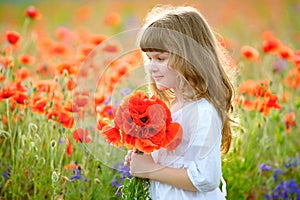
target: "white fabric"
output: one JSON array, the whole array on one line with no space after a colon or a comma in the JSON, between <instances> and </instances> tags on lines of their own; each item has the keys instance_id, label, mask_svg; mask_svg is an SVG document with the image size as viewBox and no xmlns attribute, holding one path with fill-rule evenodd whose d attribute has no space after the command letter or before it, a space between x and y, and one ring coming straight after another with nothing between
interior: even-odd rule
<instances>
[{"instance_id":1,"label":"white fabric","mask_svg":"<svg viewBox=\"0 0 300 200\"><path fill-rule=\"evenodd\" d=\"M152 153L152 156L155 162L165 166L176 168L186 168L190 179L199 192L193 192L177 188L169 185L154 181L151 181L150 191L152 200L191 200L195 199L200 200L224 200L225 196L219 189L220 180L222 176L221 167L221 156L220 149L221 143L222 123L213 105L205 99L201 99L187 105L180 110L172 114L173 121L179 122L183 129L183 135L181 143L175 150L170 152L165 149L158 150Z\"/></svg>"}]
</instances>

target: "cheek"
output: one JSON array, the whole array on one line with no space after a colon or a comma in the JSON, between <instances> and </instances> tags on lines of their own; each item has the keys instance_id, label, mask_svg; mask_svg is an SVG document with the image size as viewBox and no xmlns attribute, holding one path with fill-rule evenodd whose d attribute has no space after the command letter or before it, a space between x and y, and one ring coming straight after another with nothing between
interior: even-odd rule
<instances>
[{"instance_id":1,"label":"cheek","mask_svg":"<svg viewBox=\"0 0 300 200\"><path fill-rule=\"evenodd\" d=\"M168 76L168 80L173 83L176 83L177 81L178 73L177 72L173 70L169 70L168 74L169 74Z\"/></svg>"}]
</instances>

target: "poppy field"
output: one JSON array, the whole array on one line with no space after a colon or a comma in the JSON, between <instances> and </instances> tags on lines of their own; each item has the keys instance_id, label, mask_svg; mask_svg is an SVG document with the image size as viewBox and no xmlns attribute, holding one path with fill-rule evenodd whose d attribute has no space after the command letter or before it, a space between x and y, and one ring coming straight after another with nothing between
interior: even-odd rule
<instances>
[{"instance_id":1,"label":"poppy field","mask_svg":"<svg viewBox=\"0 0 300 200\"><path fill-rule=\"evenodd\" d=\"M114 110L124 96L133 92L138 86L143 88L146 84L142 70L142 55L138 50L130 46L126 31L139 28L147 11L157 4L192 5L199 9L216 32L219 40L229 53L231 65L229 72L236 89L234 118L236 122L232 143L229 153L223 156L222 164L223 176L227 185L227 199L300 199L300 57L300 21L296 19L300 12L300 3L292 0L261 1L255 0L250 2L230 1L154 1L16 1L0 1L0 199L121 199L120 189L125 178L131 176L127 167L122 164L126 149L113 147L103 138L102 129L104 125L103 119L113 119ZM111 137L110 142L117 144L118 138Z\"/></svg>"}]
</instances>

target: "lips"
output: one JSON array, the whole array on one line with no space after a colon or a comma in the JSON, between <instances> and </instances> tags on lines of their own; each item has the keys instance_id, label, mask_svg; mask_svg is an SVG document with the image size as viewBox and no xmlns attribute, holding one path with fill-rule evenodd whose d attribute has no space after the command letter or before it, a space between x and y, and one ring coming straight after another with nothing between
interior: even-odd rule
<instances>
[{"instance_id":1,"label":"lips","mask_svg":"<svg viewBox=\"0 0 300 200\"><path fill-rule=\"evenodd\" d=\"M160 80L163 76L152 76L152 78L156 81Z\"/></svg>"}]
</instances>

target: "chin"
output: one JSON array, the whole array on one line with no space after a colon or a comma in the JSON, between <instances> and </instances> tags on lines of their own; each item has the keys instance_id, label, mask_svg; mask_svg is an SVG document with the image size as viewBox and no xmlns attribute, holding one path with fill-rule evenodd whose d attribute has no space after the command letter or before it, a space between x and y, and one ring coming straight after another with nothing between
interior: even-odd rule
<instances>
[{"instance_id":1,"label":"chin","mask_svg":"<svg viewBox=\"0 0 300 200\"><path fill-rule=\"evenodd\" d=\"M160 90L168 90L169 88L168 87L157 84L156 87Z\"/></svg>"}]
</instances>

